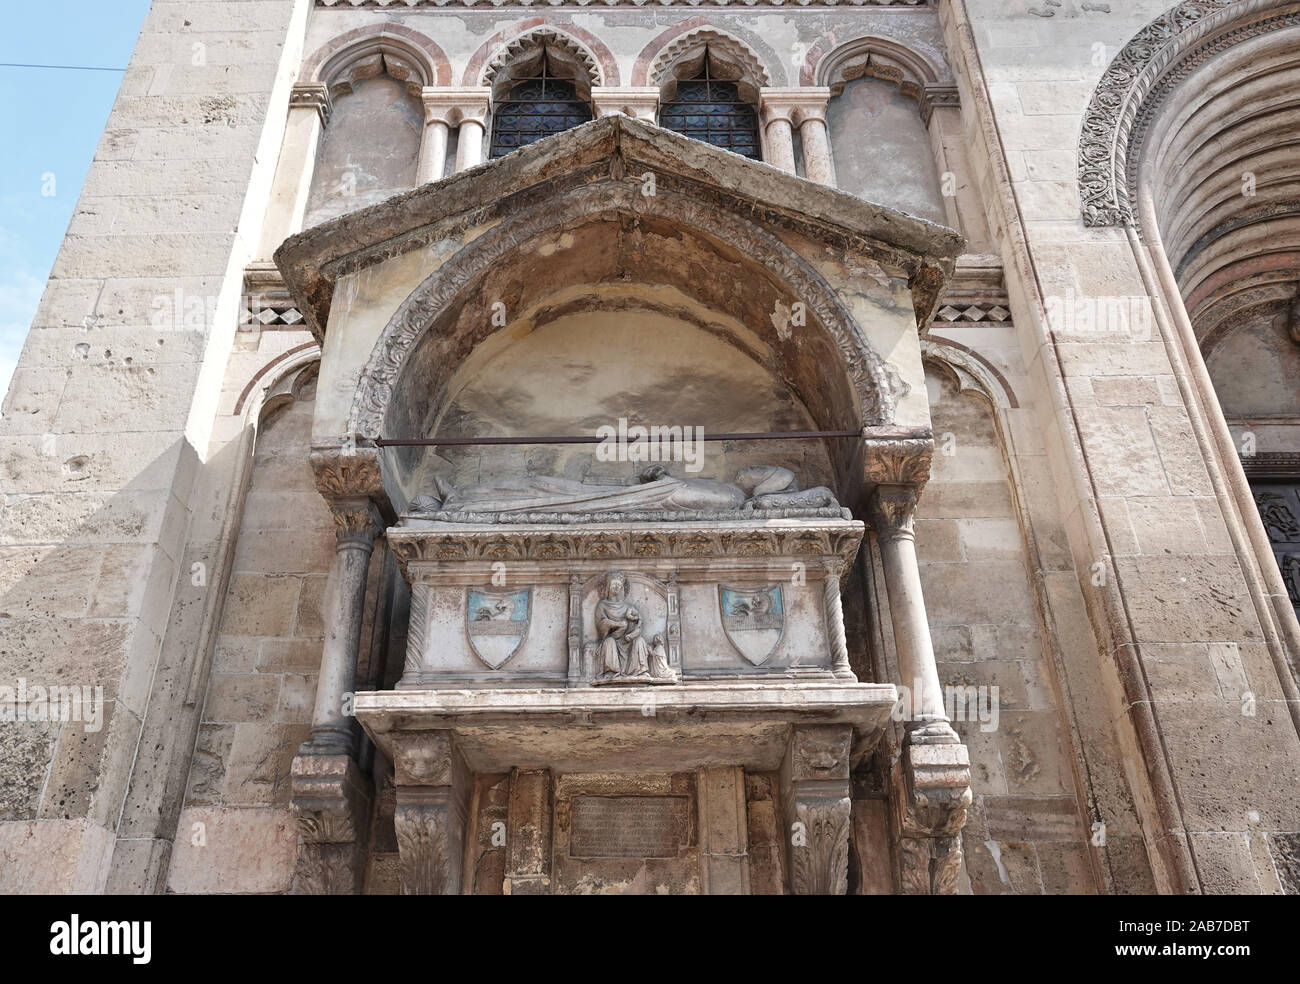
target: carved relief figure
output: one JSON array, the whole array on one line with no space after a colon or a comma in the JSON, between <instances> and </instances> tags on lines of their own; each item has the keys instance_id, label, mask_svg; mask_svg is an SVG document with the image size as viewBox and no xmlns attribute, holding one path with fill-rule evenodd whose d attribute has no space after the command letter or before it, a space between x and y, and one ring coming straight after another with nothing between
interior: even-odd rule
<instances>
[{"instance_id":1,"label":"carved relief figure","mask_svg":"<svg viewBox=\"0 0 1300 984\"><path fill-rule=\"evenodd\" d=\"M600 670L602 675L642 676L649 674L649 653L646 641L642 636L642 617L638 607L625 599L626 583L622 575L610 575L604 597L597 605L595 615L599 644Z\"/></svg>"},{"instance_id":2,"label":"carved relief figure","mask_svg":"<svg viewBox=\"0 0 1300 984\"><path fill-rule=\"evenodd\" d=\"M627 581L624 574L614 573L609 575L603 595L595 606L594 619L597 641L593 648L596 661L596 682L658 683L675 682L677 678L671 667L663 634L657 633L647 643L645 617L640 607L627 599Z\"/></svg>"},{"instance_id":3,"label":"carved relief figure","mask_svg":"<svg viewBox=\"0 0 1300 984\"><path fill-rule=\"evenodd\" d=\"M777 466L751 466L738 472L735 484L705 479L671 477L662 465L655 464L641 471L637 485L595 484L553 476L531 476L457 489L443 477L435 477L433 494L416 496L410 509L415 515L440 512L490 514L533 513L597 514L631 512L691 512L720 513L766 509L806 509L839 507L833 493L824 486L801 491L792 470Z\"/></svg>"},{"instance_id":4,"label":"carved relief figure","mask_svg":"<svg viewBox=\"0 0 1300 984\"><path fill-rule=\"evenodd\" d=\"M1258 490L1254 493L1256 504L1270 540L1277 542L1291 542L1300 541L1300 527L1289 505L1283 496L1275 492Z\"/></svg>"}]
</instances>

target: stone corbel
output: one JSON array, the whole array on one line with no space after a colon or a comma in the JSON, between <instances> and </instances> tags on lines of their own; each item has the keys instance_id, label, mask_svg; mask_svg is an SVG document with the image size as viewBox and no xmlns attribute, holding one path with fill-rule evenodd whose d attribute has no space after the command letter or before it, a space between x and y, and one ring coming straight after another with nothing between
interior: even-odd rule
<instances>
[{"instance_id":1,"label":"stone corbel","mask_svg":"<svg viewBox=\"0 0 1300 984\"><path fill-rule=\"evenodd\" d=\"M789 882L792 894L821 894L842 895L847 893L848 860L851 806L849 773L853 731L850 725L793 727L781 769L781 786L786 829Z\"/></svg>"},{"instance_id":2,"label":"stone corbel","mask_svg":"<svg viewBox=\"0 0 1300 984\"><path fill-rule=\"evenodd\" d=\"M653 124L657 122L657 117L660 92L657 86L593 86L591 90L595 114L598 118L620 113Z\"/></svg>"},{"instance_id":3,"label":"stone corbel","mask_svg":"<svg viewBox=\"0 0 1300 984\"><path fill-rule=\"evenodd\" d=\"M371 802L369 783L350 755L298 754L291 767L291 808L299 832L299 846L292 890L294 894L360 894L363 888Z\"/></svg>"},{"instance_id":4,"label":"stone corbel","mask_svg":"<svg viewBox=\"0 0 1300 984\"><path fill-rule=\"evenodd\" d=\"M315 109L319 116L319 122L322 127L327 126L332 112L332 102L327 85L316 83L297 83L291 88L289 105L291 110L298 109Z\"/></svg>"},{"instance_id":5,"label":"stone corbel","mask_svg":"<svg viewBox=\"0 0 1300 984\"><path fill-rule=\"evenodd\" d=\"M450 731L405 732L394 739L394 760L396 789L395 830L399 849L402 890L407 895L443 895L460 894L463 863L465 829L469 803L470 775Z\"/></svg>"},{"instance_id":6,"label":"stone corbel","mask_svg":"<svg viewBox=\"0 0 1300 984\"><path fill-rule=\"evenodd\" d=\"M961 833L972 798L968 754L965 746L956 742L954 734L954 742L925 744L908 743L894 768L892 780L897 829L899 833L899 880L902 893L925 895L955 894L962 858Z\"/></svg>"},{"instance_id":7,"label":"stone corbel","mask_svg":"<svg viewBox=\"0 0 1300 984\"><path fill-rule=\"evenodd\" d=\"M959 93L957 86L937 83L927 83L922 90L920 102L921 113L925 124L929 126L935 109L939 107L956 107L960 106Z\"/></svg>"}]
</instances>

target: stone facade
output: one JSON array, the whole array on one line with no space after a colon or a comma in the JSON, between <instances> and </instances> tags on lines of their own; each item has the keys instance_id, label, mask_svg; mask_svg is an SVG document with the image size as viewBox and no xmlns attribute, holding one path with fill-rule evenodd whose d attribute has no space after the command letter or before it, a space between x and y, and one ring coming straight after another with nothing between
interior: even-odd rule
<instances>
[{"instance_id":1,"label":"stone facade","mask_svg":"<svg viewBox=\"0 0 1300 984\"><path fill-rule=\"evenodd\" d=\"M0 890L8 892L546 894L1300 893L1300 623L1299 240L1290 142L1300 2L1289 0L730 2L483 3L472 0L154 0L24 349L0 419ZM664 462L604 455L594 437L632 425L676 428ZM689 99L703 77L725 150L694 139ZM500 133L529 133L550 137L494 158Z\"/></svg>"}]
</instances>

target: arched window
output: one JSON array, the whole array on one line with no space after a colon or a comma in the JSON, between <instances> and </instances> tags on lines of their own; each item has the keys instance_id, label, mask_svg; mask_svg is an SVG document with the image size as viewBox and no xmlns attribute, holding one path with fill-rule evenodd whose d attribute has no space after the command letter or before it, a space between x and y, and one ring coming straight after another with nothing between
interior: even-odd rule
<instances>
[{"instance_id":1,"label":"arched window","mask_svg":"<svg viewBox=\"0 0 1300 984\"><path fill-rule=\"evenodd\" d=\"M544 48L536 75L516 81L510 88L506 101L499 103L494 110L490 158L495 159L543 138L592 120L591 106L581 97L573 80L558 76L549 53Z\"/></svg>"},{"instance_id":2,"label":"arched window","mask_svg":"<svg viewBox=\"0 0 1300 984\"><path fill-rule=\"evenodd\" d=\"M714 72L710 55L706 49L701 70L695 77L678 81L673 98L662 105L659 117L659 125L684 135L753 159L761 159L757 114L753 106L741 97L737 83L718 78Z\"/></svg>"}]
</instances>

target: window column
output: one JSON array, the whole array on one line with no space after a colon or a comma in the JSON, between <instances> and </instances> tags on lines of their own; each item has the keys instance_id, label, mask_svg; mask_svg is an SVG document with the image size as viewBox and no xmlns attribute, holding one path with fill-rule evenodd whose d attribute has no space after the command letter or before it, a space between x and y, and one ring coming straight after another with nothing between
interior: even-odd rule
<instances>
[{"instance_id":1,"label":"window column","mask_svg":"<svg viewBox=\"0 0 1300 984\"><path fill-rule=\"evenodd\" d=\"M834 184L825 114L830 95L829 87L799 87L795 88L762 88L760 105L767 143L767 162L795 174L793 135L796 129L801 138L803 174L806 179L829 185Z\"/></svg>"},{"instance_id":2,"label":"window column","mask_svg":"<svg viewBox=\"0 0 1300 984\"><path fill-rule=\"evenodd\" d=\"M439 180L444 176L450 135L453 129L460 127L454 173L482 162L483 137L489 105L489 90L483 87L425 87L421 93L425 121L417 173L417 185Z\"/></svg>"}]
</instances>

